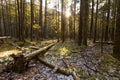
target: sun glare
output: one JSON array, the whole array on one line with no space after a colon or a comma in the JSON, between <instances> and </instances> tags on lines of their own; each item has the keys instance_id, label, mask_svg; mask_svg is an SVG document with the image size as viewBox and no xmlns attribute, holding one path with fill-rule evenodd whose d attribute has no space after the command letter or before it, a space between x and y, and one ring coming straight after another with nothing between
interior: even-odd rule
<instances>
[{"instance_id":1,"label":"sun glare","mask_svg":"<svg viewBox=\"0 0 120 80\"><path fill-rule=\"evenodd\" d=\"M66 17L68 17L68 19L71 15L69 7L66 11Z\"/></svg>"}]
</instances>

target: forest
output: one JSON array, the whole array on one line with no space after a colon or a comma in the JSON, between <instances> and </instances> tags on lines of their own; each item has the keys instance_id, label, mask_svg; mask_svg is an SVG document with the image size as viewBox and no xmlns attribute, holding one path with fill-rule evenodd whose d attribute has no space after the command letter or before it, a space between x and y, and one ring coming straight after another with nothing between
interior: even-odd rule
<instances>
[{"instance_id":1,"label":"forest","mask_svg":"<svg viewBox=\"0 0 120 80\"><path fill-rule=\"evenodd\" d=\"M0 0L0 80L120 80L120 0Z\"/></svg>"}]
</instances>

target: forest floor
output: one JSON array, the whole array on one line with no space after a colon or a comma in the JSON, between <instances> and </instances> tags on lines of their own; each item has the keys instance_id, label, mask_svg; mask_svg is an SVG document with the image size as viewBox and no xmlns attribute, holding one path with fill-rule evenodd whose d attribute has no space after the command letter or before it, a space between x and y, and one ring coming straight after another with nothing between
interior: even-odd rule
<instances>
[{"instance_id":1,"label":"forest floor","mask_svg":"<svg viewBox=\"0 0 120 80\"><path fill-rule=\"evenodd\" d=\"M75 72L76 74L80 79L81 80L120 80L120 62L113 58L111 55L113 49L112 45L103 45L103 53L101 53L101 49L100 44L89 44L87 47L83 46L82 47L78 46L75 42L71 41L67 41L63 43L60 42L58 43L54 46L45 54L44 59L49 63L56 65L57 66L53 69L50 68L46 66L39 61L33 60L31 60L30 65L29 63L30 68L21 74L16 73L12 72L4 72L0 73L0 80L74 80L72 76L72 75L67 76L59 73L57 73L55 69L58 67L65 68L70 71Z\"/></svg>"}]
</instances>

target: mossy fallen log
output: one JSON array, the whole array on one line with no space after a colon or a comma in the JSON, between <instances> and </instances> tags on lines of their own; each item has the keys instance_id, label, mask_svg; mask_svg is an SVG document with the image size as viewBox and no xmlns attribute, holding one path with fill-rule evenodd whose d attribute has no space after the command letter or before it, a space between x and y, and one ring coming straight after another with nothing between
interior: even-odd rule
<instances>
[{"instance_id":1,"label":"mossy fallen log","mask_svg":"<svg viewBox=\"0 0 120 80\"><path fill-rule=\"evenodd\" d=\"M43 56L44 54L45 53L53 46L57 43L53 43L49 45L39 49L31 53L24 56L27 60L33 59L34 58L39 55L39 56Z\"/></svg>"},{"instance_id":2,"label":"mossy fallen log","mask_svg":"<svg viewBox=\"0 0 120 80\"><path fill-rule=\"evenodd\" d=\"M9 41L8 40L8 44L12 45L13 46L20 50L22 50L22 47L19 46L13 42Z\"/></svg>"},{"instance_id":3,"label":"mossy fallen log","mask_svg":"<svg viewBox=\"0 0 120 80\"><path fill-rule=\"evenodd\" d=\"M75 72L72 72L66 69L58 67L56 71L59 73L63 74L68 76L71 75L73 76L74 80L80 80L80 79L76 74ZM49 63L43 59L41 59L41 57L38 58L40 61L41 62L47 66L53 69L57 66L54 65Z\"/></svg>"},{"instance_id":4,"label":"mossy fallen log","mask_svg":"<svg viewBox=\"0 0 120 80\"><path fill-rule=\"evenodd\" d=\"M13 54L10 56L14 58L14 64L12 66L12 71L19 73L21 73L27 69L28 68L28 64L30 60L35 59L37 59L44 64L49 67L53 69L57 66L54 65L49 63L43 59L41 59L41 56L45 54L51 47L55 45L55 43L51 44L42 48L39 49L31 53L26 55L21 55L23 54L15 55ZM59 68L59 66L56 71L56 72L69 76L67 75L72 75L74 79L75 80L80 80L80 79L76 74L75 72L71 72L68 70L63 68Z\"/></svg>"},{"instance_id":5,"label":"mossy fallen log","mask_svg":"<svg viewBox=\"0 0 120 80\"><path fill-rule=\"evenodd\" d=\"M0 43L7 43L8 41L8 39L12 38L9 36L2 36L4 37L0 37L0 41L2 41Z\"/></svg>"},{"instance_id":6,"label":"mossy fallen log","mask_svg":"<svg viewBox=\"0 0 120 80\"><path fill-rule=\"evenodd\" d=\"M43 54L46 53L51 47L55 45L55 43L53 43L49 45L44 47L32 52L33 53L31 53L24 55L21 53L17 55L13 54L10 56L14 59L14 63L12 65L12 71L19 73L20 73L27 69L28 68L28 64L31 59L37 59L37 56L41 55L45 55ZM11 65L11 64L10 63L10 65ZM8 64L8 66L9 66L9 65Z\"/></svg>"}]
</instances>

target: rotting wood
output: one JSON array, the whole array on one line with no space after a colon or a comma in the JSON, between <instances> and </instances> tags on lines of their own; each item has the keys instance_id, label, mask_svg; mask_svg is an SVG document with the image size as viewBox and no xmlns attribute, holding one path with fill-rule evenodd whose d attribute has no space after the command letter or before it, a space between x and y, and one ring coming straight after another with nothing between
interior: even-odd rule
<instances>
[{"instance_id":1,"label":"rotting wood","mask_svg":"<svg viewBox=\"0 0 120 80\"><path fill-rule=\"evenodd\" d=\"M22 50L23 48L12 42L8 41L8 45L9 44L16 47L18 49Z\"/></svg>"},{"instance_id":2,"label":"rotting wood","mask_svg":"<svg viewBox=\"0 0 120 80\"><path fill-rule=\"evenodd\" d=\"M25 48L19 46L13 42L9 41L8 42L9 44L15 47L20 50L24 50ZM29 46L29 49L32 49L37 50L41 48L39 47L33 46ZM28 48L27 47L27 49L28 49Z\"/></svg>"},{"instance_id":3,"label":"rotting wood","mask_svg":"<svg viewBox=\"0 0 120 80\"><path fill-rule=\"evenodd\" d=\"M115 44L111 41L101 41L103 42L99 41L94 42L96 43L103 44Z\"/></svg>"},{"instance_id":4,"label":"rotting wood","mask_svg":"<svg viewBox=\"0 0 120 80\"><path fill-rule=\"evenodd\" d=\"M83 65L88 69L89 69L97 74L98 73L105 76L113 77L113 75L112 75L107 72L105 73L107 74L102 73L101 71L96 68L96 66L94 66L95 68L96 69L91 68L86 62L85 56L89 57L90 59L90 56L86 55L84 56L83 54L82 57L84 59L85 63ZM94 65L96 64L91 61L92 64ZM116 75L116 77L119 77L120 79L120 77Z\"/></svg>"},{"instance_id":5,"label":"rotting wood","mask_svg":"<svg viewBox=\"0 0 120 80\"><path fill-rule=\"evenodd\" d=\"M59 73L63 74L68 76L71 75L73 76L74 80L80 80L80 79L76 74L75 72L70 72L69 70L62 68L58 67L56 71ZM42 59L41 58L41 57L38 58L40 61L41 62L47 66L53 69L56 67L55 65L51 64L46 61Z\"/></svg>"},{"instance_id":6,"label":"rotting wood","mask_svg":"<svg viewBox=\"0 0 120 80\"><path fill-rule=\"evenodd\" d=\"M54 69L55 67L55 66L49 63L42 59L41 60L41 55L44 55L51 47L55 45L55 43L54 43L52 44L51 44L47 46L33 52L29 54L22 56L24 55L12 55L13 59L14 57L15 62L12 68L14 72L16 72L20 73L26 70L28 63L31 59L35 59L35 58L40 60L40 62L41 62L47 66ZM75 80L80 80L78 76L77 76L75 72L70 72L69 70L61 68L58 67L56 71L62 74L67 75L72 75L74 79Z\"/></svg>"},{"instance_id":7,"label":"rotting wood","mask_svg":"<svg viewBox=\"0 0 120 80\"><path fill-rule=\"evenodd\" d=\"M41 55L45 55L43 54L46 53L50 48L56 44L57 43L53 43L49 45L42 48L40 48L40 49L26 55L24 55L21 53L16 55L12 54L11 57L13 57L14 61L14 63L12 67L12 71L19 73L23 72L25 69L26 71L26 69L28 66L29 61L32 59L37 59L37 56Z\"/></svg>"},{"instance_id":8,"label":"rotting wood","mask_svg":"<svg viewBox=\"0 0 120 80\"><path fill-rule=\"evenodd\" d=\"M53 43L49 45L39 49L31 53L24 56L25 58L29 60L30 59L34 58L39 55L43 56L44 54L45 53L53 46L57 43ZM40 53L42 54L39 54Z\"/></svg>"},{"instance_id":9,"label":"rotting wood","mask_svg":"<svg viewBox=\"0 0 120 80\"><path fill-rule=\"evenodd\" d=\"M38 50L39 48L40 47L33 46L29 46L30 49L33 49Z\"/></svg>"},{"instance_id":10,"label":"rotting wood","mask_svg":"<svg viewBox=\"0 0 120 80\"><path fill-rule=\"evenodd\" d=\"M66 63L64 59L62 59L63 62L68 69L69 67L70 66Z\"/></svg>"},{"instance_id":11,"label":"rotting wood","mask_svg":"<svg viewBox=\"0 0 120 80\"><path fill-rule=\"evenodd\" d=\"M0 37L0 39L8 39L12 37L9 36L2 36L4 37Z\"/></svg>"},{"instance_id":12,"label":"rotting wood","mask_svg":"<svg viewBox=\"0 0 120 80\"><path fill-rule=\"evenodd\" d=\"M4 37L0 37L1 44L2 43L4 43L8 41L7 39L8 39L12 38L9 36L2 36Z\"/></svg>"},{"instance_id":13,"label":"rotting wood","mask_svg":"<svg viewBox=\"0 0 120 80\"><path fill-rule=\"evenodd\" d=\"M11 57L13 57L14 61L14 62L11 68L12 68L12 71L19 73L21 73L26 70L28 65L27 64L26 59L25 61L24 55L20 54L16 56L17 55L12 54Z\"/></svg>"}]
</instances>

